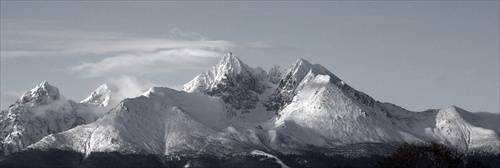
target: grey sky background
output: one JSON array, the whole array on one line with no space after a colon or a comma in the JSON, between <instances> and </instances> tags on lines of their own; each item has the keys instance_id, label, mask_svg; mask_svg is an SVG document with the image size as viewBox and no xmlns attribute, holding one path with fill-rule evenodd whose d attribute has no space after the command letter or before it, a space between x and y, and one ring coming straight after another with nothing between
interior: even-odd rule
<instances>
[{"instance_id":1,"label":"grey sky background","mask_svg":"<svg viewBox=\"0 0 500 168\"><path fill-rule=\"evenodd\" d=\"M353 87L370 95L377 100L394 103L410 110L421 111L432 108L440 108L453 105L472 111L499 112L500 64L499 1L484 1L430 2L426 1L396 2L244 2L61 2L54 1L36 2L1 2L1 109L5 109L21 96L23 92L32 88L44 80L59 88L61 93L68 98L79 101L86 97L101 84L107 83L129 96L153 86L164 86L178 88L201 72L214 65L225 52L231 51L243 61L252 67L261 66L268 71L274 64L286 67L299 58L323 65Z\"/></svg>"}]
</instances>

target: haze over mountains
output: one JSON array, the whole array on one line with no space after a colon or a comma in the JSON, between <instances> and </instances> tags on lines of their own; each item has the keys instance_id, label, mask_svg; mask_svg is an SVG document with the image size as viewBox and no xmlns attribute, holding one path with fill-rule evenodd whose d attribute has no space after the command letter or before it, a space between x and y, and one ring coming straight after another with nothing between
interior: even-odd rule
<instances>
[{"instance_id":1,"label":"haze over mountains","mask_svg":"<svg viewBox=\"0 0 500 168\"><path fill-rule=\"evenodd\" d=\"M100 87L87 98L79 103L62 97L56 88L44 82L23 95L21 99L0 114L2 152L6 155L26 149L38 149L43 150L56 149L80 153L85 156L98 152L118 152L122 154L153 154L169 158L207 156L220 157L262 155L276 156L280 155L304 155L313 152L328 156L337 155L354 158L375 155L386 155L402 144L434 141L458 148L463 151L500 154L500 123L498 114L482 113L472 113L455 106L420 112L409 111L396 105L377 101L368 95L351 87L320 64L312 64L301 58L287 67L276 66L267 72L261 68L251 68L231 53L227 53L215 66L199 74L179 90L163 87L154 87L137 97L124 99L114 107L109 106L113 94L105 84Z\"/></svg>"}]
</instances>

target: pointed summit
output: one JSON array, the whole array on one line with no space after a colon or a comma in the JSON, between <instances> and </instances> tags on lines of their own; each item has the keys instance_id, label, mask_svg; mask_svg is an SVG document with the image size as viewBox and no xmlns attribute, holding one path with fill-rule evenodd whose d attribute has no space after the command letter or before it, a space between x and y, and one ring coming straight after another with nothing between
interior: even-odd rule
<instances>
[{"instance_id":1,"label":"pointed summit","mask_svg":"<svg viewBox=\"0 0 500 168\"><path fill-rule=\"evenodd\" d=\"M263 93L266 87L264 79L267 79L267 73L261 69L262 70L255 70L242 62L230 52L222 57L218 64L204 72L201 73L192 80L183 86L182 90L189 92L201 92L216 97L220 97L225 102L232 105L233 108L237 110L243 110L243 112L249 112L249 109L254 109L258 101L258 95Z\"/></svg>"},{"instance_id":2,"label":"pointed summit","mask_svg":"<svg viewBox=\"0 0 500 168\"><path fill-rule=\"evenodd\" d=\"M298 84L312 68L314 66L306 60L302 59L298 59L293 63L288 72L288 75L294 79L292 79L293 81L291 82L295 82L295 85L299 85Z\"/></svg>"},{"instance_id":3,"label":"pointed summit","mask_svg":"<svg viewBox=\"0 0 500 168\"><path fill-rule=\"evenodd\" d=\"M206 71L201 73L192 80L183 86L182 90L189 92L205 92L213 89L224 80L238 76L242 75L245 76L255 76L255 70L244 63L230 52L223 55L218 64L212 67Z\"/></svg>"},{"instance_id":4,"label":"pointed summit","mask_svg":"<svg viewBox=\"0 0 500 168\"><path fill-rule=\"evenodd\" d=\"M54 86L52 86L45 80L43 81L34 88L30 90L32 91L42 89L53 87Z\"/></svg>"},{"instance_id":5,"label":"pointed summit","mask_svg":"<svg viewBox=\"0 0 500 168\"><path fill-rule=\"evenodd\" d=\"M317 75L324 75L329 76L329 81L341 81L334 75L320 64L312 64L304 59L298 59L290 66L279 75L279 79L274 78L272 82L276 83L278 85L275 92L269 96L269 100L265 104L267 111L275 111L277 112L281 110L287 105L291 103L296 93L297 87L302 83L304 79L308 74L312 77L314 77ZM271 72L274 74L275 72Z\"/></svg>"},{"instance_id":6,"label":"pointed summit","mask_svg":"<svg viewBox=\"0 0 500 168\"><path fill-rule=\"evenodd\" d=\"M321 65L319 64L312 64L308 61L304 59L297 59L291 66L288 70L288 74L292 76L296 83L297 86L307 74L310 71L316 75L327 75L331 76L335 79L339 78L337 77L327 69Z\"/></svg>"},{"instance_id":7,"label":"pointed summit","mask_svg":"<svg viewBox=\"0 0 500 168\"><path fill-rule=\"evenodd\" d=\"M43 81L34 88L26 92L21 96L20 101L21 103L25 103L33 100L37 100L37 103L41 103L43 104L47 102L49 100L57 100L60 98L59 89L51 85L46 81Z\"/></svg>"},{"instance_id":8,"label":"pointed summit","mask_svg":"<svg viewBox=\"0 0 500 168\"><path fill-rule=\"evenodd\" d=\"M72 100L67 99L60 95L58 88L50 85L47 81L43 81L31 90L25 92L18 101L5 110L0 113L0 157L22 150L28 146L38 141L49 134L53 134L65 131L78 125L85 124L95 121L97 117L90 106L77 103Z\"/></svg>"},{"instance_id":9,"label":"pointed summit","mask_svg":"<svg viewBox=\"0 0 500 168\"><path fill-rule=\"evenodd\" d=\"M221 61L224 60L237 59L233 54L232 52L227 52L229 53L224 54L221 60Z\"/></svg>"},{"instance_id":10,"label":"pointed summit","mask_svg":"<svg viewBox=\"0 0 500 168\"><path fill-rule=\"evenodd\" d=\"M50 86L50 84L45 80L43 81L38 85L37 86L37 87L41 87Z\"/></svg>"},{"instance_id":11,"label":"pointed summit","mask_svg":"<svg viewBox=\"0 0 500 168\"><path fill-rule=\"evenodd\" d=\"M312 64L308 61L302 58L298 59L291 65L297 66L299 65L308 66L312 66Z\"/></svg>"},{"instance_id":12,"label":"pointed summit","mask_svg":"<svg viewBox=\"0 0 500 168\"><path fill-rule=\"evenodd\" d=\"M34 88L30 90L31 92L36 94L39 96L49 96L54 98L54 99L59 97L59 92L58 88L55 87L51 85L45 80L44 80Z\"/></svg>"},{"instance_id":13,"label":"pointed summit","mask_svg":"<svg viewBox=\"0 0 500 168\"><path fill-rule=\"evenodd\" d=\"M110 90L106 84L103 84L94 91L86 98L79 103L81 103L94 104L92 105L106 107L109 103L111 91Z\"/></svg>"},{"instance_id":14,"label":"pointed summit","mask_svg":"<svg viewBox=\"0 0 500 168\"><path fill-rule=\"evenodd\" d=\"M230 75L236 74L240 74L243 69L247 69L245 70L252 69L238 59L232 52L229 52L224 55L216 66L216 69L219 74L232 74Z\"/></svg>"}]
</instances>

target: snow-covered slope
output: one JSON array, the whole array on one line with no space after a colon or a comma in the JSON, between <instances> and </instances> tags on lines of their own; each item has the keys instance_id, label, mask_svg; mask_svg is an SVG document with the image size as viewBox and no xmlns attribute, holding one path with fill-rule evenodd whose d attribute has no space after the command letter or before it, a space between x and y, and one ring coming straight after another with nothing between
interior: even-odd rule
<instances>
[{"instance_id":1,"label":"snow-covered slope","mask_svg":"<svg viewBox=\"0 0 500 168\"><path fill-rule=\"evenodd\" d=\"M55 87L50 85L45 81L32 89L24 93L21 98L8 108L0 113L0 147L1 155L7 155L21 150L29 145L38 141L45 136L50 134L62 132L81 124L89 123L95 121L97 117L92 113L93 107L88 105L77 103L71 100L65 98L59 94L59 90Z\"/></svg>"},{"instance_id":2,"label":"snow-covered slope","mask_svg":"<svg viewBox=\"0 0 500 168\"><path fill-rule=\"evenodd\" d=\"M417 137L423 141L433 141L442 143L468 151L479 151L491 153L500 153L500 138L499 134L500 124L500 115L491 113L488 117L483 117L481 113L471 113L454 106L451 106L436 110L429 110L422 112L410 112L403 109L396 111L392 111L388 114L395 126ZM390 108L396 106L391 104L386 103L385 106Z\"/></svg>"},{"instance_id":3,"label":"snow-covered slope","mask_svg":"<svg viewBox=\"0 0 500 168\"><path fill-rule=\"evenodd\" d=\"M30 148L49 148L72 149L83 153L116 151L128 153L179 154L203 154L222 155L226 153L238 152L238 145L234 145L230 135L234 128L227 127L226 116L227 111L220 99L202 94L191 94L166 88L153 88L139 97L125 100L105 116L91 124L79 126L63 133L50 135Z\"/></svg>"},{"instance_id":4,"label":"snow-covered slope","mask_svg":"<svg viewBox=\"0 0 500 168\"><path fill-rule=\"evenodd\" d=\"M308 136L308 141L318 146L324 146L329 144L336 145L348 144L361 142L366 143L381 143L404 142L407 140L404 133L398 131L396 127L393 127L388 120L376 112L361 105L352 98L336 85L332 83L331 77L327 75L316 75L310 71L302 82L298 86L298 90L293 100L282 110L280 118L277 123L278 125L283 124L286 128L288 124L293 124L302 127L304 131L315 133L315 136ZM292 134L301 134L294 130L286 130Z\"/></svg>"},{"instance_id":5,"label":"snow-covered slope","mask_svg":"<svg viewBox=\"0 0 500 168\"><path fill-rule=\"evenodd\" d=\"M366 94L356 90L319 64L312 64L301 58L287 68L275 67L268 73L258 68L253 69L228 52L217 65L200 74L184 86L182 91L158 87L152 88L140 97L126 99L100 119L91 124L79 126L65 132L50 135L30 147L39 149L50 148L69 149L88 154L92 152L115 151L126 153L142 153L163 154L168 156L205 154L219 156L238 154L251 154L256 150L271 154L298 154L309 151L322 153L327 155L336 154L355 156L374 154L386 154L391 147L396 147L400 144L427 141L435 141L471 151L476 150L499 153L500 141L498 124L483 124L495 120L454 107L422 112L413 112L389 103L378 102Z\"/></svg>"},{"instance_id":6,"label":"snow-covered slope","mask_svg":"<svg viewBox=\"0 0 500 168\"><path fill-rule=\"evenodd\" d=\"M79 103L84 103L91 104L95 106L98 106L105 107L109 104L111 91L110 90L106 84L103 84L94 91L86 98Z\"/></svg>"},{"instance_id":7,"label":"snow-covered slope","mask_svg":"<svg viewBox=\"0 0 500 168\"><path fill-rule=\"evenodd\" d=\"M226 84L230 78L234 78L237 76L241 76L245 77L254 78L255 76L255 70L242 62L230 52L222 57L218 64L214 66L206 71L201 73L196 77L192 80L183 86L182 90L190 93L193 92L208 92L218 88L222 85Z\"/></svg>"}]
</instances>

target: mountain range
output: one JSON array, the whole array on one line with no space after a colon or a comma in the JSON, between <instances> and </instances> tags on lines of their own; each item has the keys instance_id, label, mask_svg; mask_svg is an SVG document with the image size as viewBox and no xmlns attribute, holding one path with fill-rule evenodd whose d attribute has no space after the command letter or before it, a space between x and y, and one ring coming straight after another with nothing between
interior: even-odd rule
<instances>
[{"instance_id":1,"label":"mountain range","mask_svg":"<svg viewBox=\"0 0 500 168\"><path fill-rule=\"evenodd\" d=\"M243 157L247 160L256 157L269 158L273 164L284 167L288 165L303 166L310 165L312 161L308 155L345 158L368 158L376 156L386 156L402 145L423 142L437 142L471 153L477 152L496 155L500 154L500 123L498 114L490 113L472 113L455 106L418 112L410 111L396 105L377 101L368 95L353 88L320 64L312 64L301 58L285 68L276 66L267 72L261 68L252 68L230 53L226 53L218 64L199 74L179 90L163 87L154 87L137 97L124 99L117 106L109 107L109 103L112 93L105 84L97 89L87 98L80 102L69 100L60 95L57 88L44 82L27 92L16 102L0 114L0 140L4 163L13 158L11 153L22 152L71 151L82 160L93 158L99 154L113 153L120 156L133 155L153 156L163 166L173 166L205 165L208 163L195 159L207 157L232 163L236 162L234 158Z\"/></svg>"}]
</instances>

